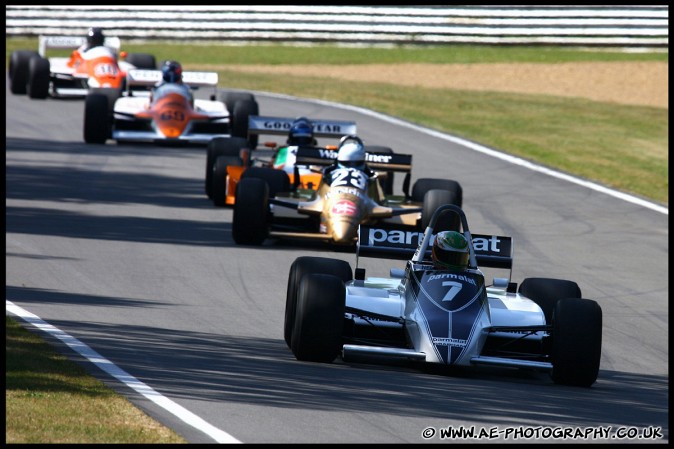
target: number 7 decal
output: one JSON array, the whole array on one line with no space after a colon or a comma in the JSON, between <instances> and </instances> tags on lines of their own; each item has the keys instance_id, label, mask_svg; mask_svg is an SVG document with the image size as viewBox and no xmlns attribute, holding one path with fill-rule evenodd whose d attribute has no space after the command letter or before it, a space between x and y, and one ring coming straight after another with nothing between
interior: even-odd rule
<instances>
[{"instance_id":1,"label":"number 7 decal","mask_svg":"<svg viewBox=\"0 0 674 449\"><path fill-rule=\"evenodd\" d=\"M461 283L453 281L446 281L442 282L442 286L448 286L449 288L442 301L452 301L460 291L462 287Z\"/></svg>"}]
</instances>

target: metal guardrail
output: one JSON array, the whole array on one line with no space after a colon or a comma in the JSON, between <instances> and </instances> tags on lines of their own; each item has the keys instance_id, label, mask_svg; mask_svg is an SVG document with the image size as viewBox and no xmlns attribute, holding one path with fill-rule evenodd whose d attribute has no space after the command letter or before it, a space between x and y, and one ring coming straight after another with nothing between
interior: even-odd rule
<instances>
[{"instance_id":1,"label":"metal guardrail","mask_svg":"<svg viewBox=\"0 0 674 449\"><path fill-rule=\"evenodd\" d=\"M170 5L166 6L132 5L110 6L52 5L6 5L6 36L72 35L83 36L89 26L101 26L109 34L128 40L193 40L237 42L333 43L374 45L379 44L411 45L446 44L611 46L628 47L668 47L668 5L641 6L637 5L557 5L486 6L472 5L446 6L308 6L296 5L206 6Z\"/></svg>"}]
</instances>

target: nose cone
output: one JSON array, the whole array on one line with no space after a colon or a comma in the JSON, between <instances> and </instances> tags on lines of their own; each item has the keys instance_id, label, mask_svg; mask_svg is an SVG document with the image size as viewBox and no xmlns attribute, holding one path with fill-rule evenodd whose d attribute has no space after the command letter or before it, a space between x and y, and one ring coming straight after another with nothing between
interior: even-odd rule
<instances>
[{"instance_id":1,"label":"nose cone","mask_svg":"<svg viewBox=\"0 0 674 449\"><path fill-rule=\"evenodd\" d=\"M333 241L339 244L351 244L355 242L357 227L354 223L348 220L339 220L333 223L332 231Z\"/></svg>"}]
</instances>

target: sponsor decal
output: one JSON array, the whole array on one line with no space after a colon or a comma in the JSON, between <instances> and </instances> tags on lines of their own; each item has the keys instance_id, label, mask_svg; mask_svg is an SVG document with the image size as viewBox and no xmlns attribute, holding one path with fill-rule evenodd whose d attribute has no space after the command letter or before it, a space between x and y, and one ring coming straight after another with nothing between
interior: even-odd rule
<instances>
[{"instance_id":1,"label":"sponsor decal","mask_svg":"<svg viewBox=\"0 0 674 449\"><path fill-rule=\"evenodd\" d=\"M477 285L474 279L461 274L453 273L442 273L440 274L430 275L426 281L430 282L441 279L446 279L457 280L470 283L474 285Z\"/></svg>"},{"instance_id":2,"label":"sponsor decal","mask_svg":"<svg viewBox=\"0 0 674 449\"><path fill-rule=\"evenodd\" d=\"M467 340L464 339L450 338L432 337L432 343L439 346L448 346L465 347L467 344Z\"/></svg>"},{"instance_id":3,"label":"sponsor decal","mask_svg":"<svg viewBox=\"0 0 674 449\"><path fill-rule=\"evenodd\" d=\"M383 163L389 163L393 157L392 155L382 155L366 153L366 159L368 162Z\"/></svg>"},{"instance_id":4,"label":"sponsor decal","mask_svg":"<svg viewBox=\"0 0 674 449\"><path fill-rule=\"evenodd\" d=\"M338 201L333 205L332 210L332 214L339 215L355 216L357 213L357 207L354 202L347 200L343 199Z\"/></svg>"}]
</instances>

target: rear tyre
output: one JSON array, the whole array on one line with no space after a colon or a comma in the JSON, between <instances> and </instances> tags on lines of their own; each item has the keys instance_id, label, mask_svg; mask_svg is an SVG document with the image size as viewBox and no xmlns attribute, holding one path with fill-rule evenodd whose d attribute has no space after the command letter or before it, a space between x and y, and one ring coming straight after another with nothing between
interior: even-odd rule
<instances>
[{"instance_id":1,"label":"rear tyre","mask_svg":"<svg viewBox=\"0 0 674 449\"><path fill-rule=\"evenodd\" d=\"M342 260L319 257L301 256L294 261L290 268L288 280L285 312L284 333L284 338L288 347L291 348L291 343L297 306L299 284L303 277L308 274L329 274L335 276L345 283L353 279L353 273L348 262Z\"/></svg>"},{"instance_id":2,"label":"rear tyre","mask_svg":"<svg viewBox=\"0 0 674 449\"><path fill-rule=\"evenodd\" d=\"M297 360L325 363L331 363L339 354L341 347L345 307L345 285L338 277L327 274L307 274L300 281L298 292L297 308L291 340L291 349Z\"/></svg>"},{"instance_id":3,"label":"rear tyre","mask_svg":"<svg viewBox=\"0 0 674 449\"><path fill-rule=\"evenodd\" d=\"M554 382L558 384L583 387L590 387L597 379L600 365L602 338L602 311L597 302L591 300L579 298L567 298L558 300L555 305L552 322L553 326L552 337L552 359L553 369L551 375Z\"/></svg>"},{"instance_id":4,"label":"rear tyre","mask_svg":"<svg viewBox=\"0 0 674 449\"><path fill-rule=\"evenodd\" d=\"M545 316L546 323L550 324L552 320L553 311L556 304L561 298L581 298L581 291L577 283L567 280L544 278L525 278L520 285L518 289L519 293L535 302L542 310Z\"/></svg>"},{"instance_id":5,"label":"rear tyre","mask_svg":"<svg viewBox=\"0 0 674 449\"><path fill-rule=\"evenodd\" d=\"M29 61L28 75L27 92L29 98L36 99L43 99L48 98L50 81L50 65L49 60L40 56L34 56Z\"/></svg>"},{"instance_id":6,"label":"rear tyre","mask_svg":"<svg viewBox=\"0 0 674 449\"><path fill-rule=\"evenodd\" d=\"M126 55L125 61L134 66L138 69L157 69L156 59L154 55L142 53L130 53Z\"/></svg>"},{"instance_id":7,"label":"rear tyre","mask_svg":"<svg viewBox=\"0 0 674 449\"><path fill-rule=\"evenodd\" d=\"M290 191L290 182L288 174L284 171L267 167L249 167L242 174L241 179L252 178L256 178L264 180L268 185L269 197L271 198L275 197L278 193Z\"/></svg>"},{"instance_id":8,"label":"rear tyre","mask_svg":"<svg viewBox=\"0 0 674 449\"><path fill-rule=\"evenodd\" d=\"M249 116L259 114L259 108L258 103L254 100L239 100L233 106L231 118L231 135L234 137L238 137L248 139L251 148L256 148L258 141L258 135L248 135Z\"/></svg>"},{"instance_id":9,"label":"rear tyre","mask_svg":"<svg viewBox=\"0 0 674 449\"><path fill-rule=\"evenodd\" d=\"M455 192L447 190L433 189L426 192L424 196L420 224L420 231L423 232L431 221L432 216L439 207L446 204L457 204ZM451 230L460 231L460 216L452 211L446 211L438 219L434 228L434 234L440 231Z\"/></svg>"},{"instance_id":10,"label":"rear tyre","mask_svg":"<svg viewBox=\"0 0 674 449\"><path fill-rule=\"evenodd\" d=\"M241 158L237 156L218 156L214 165L211 183L212 181L211 191L213 204L216 206L223 207L227 205L226 201L227 197L227 186L228 182L227 177L227 166L242 166L243 162Z\"/></svg>"},{"instance_id":11,"label":"rear tyre","mask_svg":"<svg viewBox=\"0 0 674 449\"><path fill-rule=\"evenodd\" d=\"M34 57L39 57L39 53L35 51L25 50L11 51L10 57L9 68L10 90L12 94L19 95L23 95L27 93L27 89L29 68L29 61Z\"/></svg>"},{"instance_id":12,"label":"rear tyre","mask_svg":"<svg viewBox=\"0 0 674 449\"><path fill-rule=\"evenodd\" d=\"M462 207L462 187L457 181L453 180L430 178L420 178L414 183L411 194L412 201L417 202L423 202L425 194L430 190L439 189L454 192L455 196L455 204L460 207Z\"/></svg>"},{"instance_id":13,"label":"rear tyre","mask_svg":"<svg viewBox=\"0 0 674 449\"><path fill-rule=\"evenodd\" d=\"M261 245L268 235L269 229L268 209L269 189L267 184L264 180L256 178L240 179L237 186L233 212L232 231L234 241L238 244L243 245Z\"/></svg>"},{"instance_id":14,"label":"rear tyre","mask_svg":"<svg viewBox=\"0 0 674 449\"><path fill-rule=\"evenodd\" d=\"M105 94L88 94L85 99L84 123L83 132L85 142L91 144L104 144L110 136L110 128L108 98Z\"/></svg>"},{"instance_id":15,"label":"rear tyre","mask_svg":"<svg viewBox=\"0 0 674 449\"><path fill-rule=\"evenodd\" d=\"M242 149L250 149L246 139L238 138L232 138L218 137L213 139L208 143L207 150L207 154L205 170L205 190L209 199L212 199L212 176L215 166L215 162L219 156L230 156L240 158Z\"/></svg>"}]
</instances>

